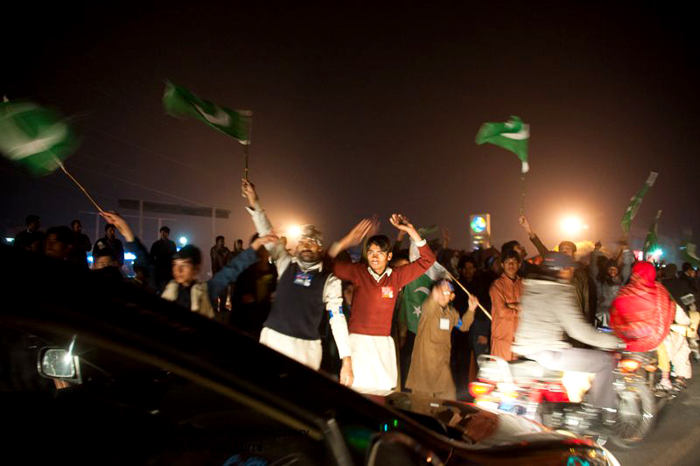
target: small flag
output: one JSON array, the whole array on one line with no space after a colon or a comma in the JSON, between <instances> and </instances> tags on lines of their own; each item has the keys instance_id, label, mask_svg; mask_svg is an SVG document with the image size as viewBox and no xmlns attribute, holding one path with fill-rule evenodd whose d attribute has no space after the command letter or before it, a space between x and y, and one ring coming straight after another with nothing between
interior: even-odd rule
<instances>
[{"instance_id":1,"label":"small flag","mask_svg":"<svg viewBox=\"0 0 700 466\"><path fill-rule=\"evenodd\" d=\"M437 231L438 225L434 224L432 225L418 228L417 231L421 238L425 238L427 235L431 235Z\"/></svg>"},{"instance_id":2,"label":"small flag","mask_svg":"<svg viewBox=\"0 0 700 466\"><path fill-rule=\"evenodd\" d=\"M482 125L477 134L475 140L478 145L486 143L490 143L515 153L522 163L521 170L523 174L529 172L528 155L528 143L530 134L529 125L523 123L519 117L512 115L510 120L504 123L487 122Z\"/></svg>"},{"instance_id":3,"label":"small flag","mask_svg":"<svg viewBox=\"0 0 700 466\"><path fill-rule=\"evenodd\" d=\"M250 143L250 123L252 116L252 112L243 110L238 111L219 106L209 101L201 99L186 89L167 81L163 101L166 113L176 117L194 117L204 122L210 126L236 139L242 144L246 145Z\"/></svg>"},{"instance_id":4,"label":"small flag","mask_svg":"<svg viewBox=\"0 0 700 466\"><path fill-rule=\"evenodd\" d=\"M689 262L692 265L696 267L700 266L700 257L698 257L697 252L696 245L688 241L681 247L683 259L685 262Z\"/></svg>"},{"instance_id":5,"label":"small flag","mask_svg":"<svg viewBox=\"0 0 700 466\"><path fill-rule=\"evenodd\" d=\"M6 158L27 168L31 174L36 176L45 175L52 172L58 168L60 163L72 154L78 148L77 140L72 129L62 117L55 111L28 101L8 101L5 97L0 104L0 151Z\"/></svg>"},{"instance_id":6,"label":"small flag","mask_svg":"<svg viewBox=\"0 0 700 466\"><path fill-rule=\"evenodd\" d=\"M623 231L628 234L630 227L632 221L635 217L641 205L644 196L654 184L658 176L658 173L652 171L646 181L644 186L631 198L631 202L624 215L621 223Z\"/></svg>"},{"instance_id":7,"label":"small flag","mask_svg":"<svg viewBox=\"0 0 700 466\"><path fill-rule=\"evenodd\" d=\"M653 222L650 227L649 231L644 242L643 251L645 254L650 251L654 251L659 248L658 241L658 224L663 210L659 210Z\"/></svg>"}]
</instances>

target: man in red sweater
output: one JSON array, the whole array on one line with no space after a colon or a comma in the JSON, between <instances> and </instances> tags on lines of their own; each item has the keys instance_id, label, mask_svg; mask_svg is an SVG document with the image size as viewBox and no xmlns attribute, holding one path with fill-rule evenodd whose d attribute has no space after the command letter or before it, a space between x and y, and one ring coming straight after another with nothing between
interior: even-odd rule
<instances>
[{"instance_id":1,"label":"man in red sweater","mask_svg":"<svg viewBox=\"0 0 700 466\"><path fill-rule=\"evenodd\" d=\"M397 297L401 288L425 273L435 261L435 257L425 240L421 238L411 223L403 215L393 214L390 218L391 224L398 229L406 232L415 242L419 249L420 257L416 261L404 266L393 268L387 267L392 257L389 238L382 235L373 236L368 239L363 252L364 261L356 263L334 261L333 273L342 280L351 281L355 288L352 310L348 327L350 332L349 339L353 361L354 381L352 388L361 393L376 394L389 394L397 385L397 363L394 342L390 335L392 318ZM332 245L328 252L329 257L335 258L340 251L359 244L374 226L372 220L364 219L340 241Z\"/></svg>"}]
</instances>

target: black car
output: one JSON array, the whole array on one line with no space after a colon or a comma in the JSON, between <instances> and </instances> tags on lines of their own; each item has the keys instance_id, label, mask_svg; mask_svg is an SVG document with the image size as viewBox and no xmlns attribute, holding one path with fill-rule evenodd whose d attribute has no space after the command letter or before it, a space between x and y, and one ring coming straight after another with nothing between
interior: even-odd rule
<instances>
[{"instance_id":1,"label":"black car","mask_svg":"<svg viewBox=\"0 0 700 466\"><path fill-rule=\"evenodd\" d=\"M421 407L403 393L376 400L362 396L239 333L235 329L207 319L118 279L12 248L1 247L2 279L5 301L0 314L0 407L4 456L19 464L77 463L108 464L322 465L515 464L605 465L618 463L605 449L585 439L552 432L535 423L509 415L488 412L469 404L431 400ZM469 436L469 427L482 418L495 419L498 428L484 436Z\"/></svg>"}]
</instances>

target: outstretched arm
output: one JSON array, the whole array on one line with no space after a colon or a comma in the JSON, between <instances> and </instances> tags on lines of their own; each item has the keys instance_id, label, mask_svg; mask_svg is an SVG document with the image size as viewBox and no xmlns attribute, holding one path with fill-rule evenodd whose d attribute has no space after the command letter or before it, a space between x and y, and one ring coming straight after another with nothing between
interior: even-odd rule
<instances>
[{"instance_id":1,"label":"outstretched arm","mask_svg":"<svg viewBox=\"0 0 700 466\"><path fill-rule=\"evenodd\" d=\"M134 234L126 220L115 212L109 212L103 211L100 214L107 222L113 224L120 233L125 238L126 244L126 250L133 253L136 257L135 264L140 266L146 269L148 284L154 291L157 287L155 280L155 265L153 257L139 239Z\"/></svg>"},{"instance_id":2,"label":"outstretched arm","mask_svg":"<svg viewBox=\"0 0 700 466\"><path fill-rule=\"evenodd\" d=\"M461 324L459 328L460 332L467 332L471 326L474 321L475 314L478 304L478 300L475 295L470 295L468 299L468 309L466 313L461 317ZM453 307L454 312L459 312L454 309Z\"/></svg>"},{"instance_id":3,"label":"outstretched arm","mask_svg":"<svg viewBox=\"0 0 700 466\"><path fill-rule=\"evenodd\" d=\"M545 245L543 244L530 225L528 219L524 215L520 215L518 220L520 225L526 232L530 240L535 246L539 254L544 257L549 251Z\"/></svg>"},{"instance_id":4,"label":"outstretched arm","mask_svg":"<svg viewBox=\"0 0 700 466\"><path fill-rule=\"evenodd\" d=\"M417 231L406 217L400 214L393 214L390 218L390 223L396 228L400 230L405 231L418 248L420 255L416 261L405 266L394 269L398 280L398 286L402 287L416 279L428 270L435 262L435 256L425 240L421 238Z\"/></svg>"},{"instance_id":5,"label":"outstretched arm","mask_svg":"<svg viewBox=\"0 0 700 466\"><path fill-rule=\"evenodd\" d=\"M207 282L208 293L211 301L214 302L219 295L223 292L230 283L234 282L242 272L259 260L256 251L259 247L268 243L278 241L277 237L269 235L257 238L248 249L239 254L232 259Z\"/></svg>"},{"instance_id":6,"label":"outstretched arm","mask_svg":"<svg viewBox=\"0 0 700 466\"><path fill-rule=\"evenodd\" d=\"M364 238L375 226L376 222L371 219L363 219L344 237L339 241L332 244L328 251L328 256L333 260L341 251L360 244Z\"/></svg>"},{"instance_id":7,"label":"outstretched arm","mask_svg":"<svg viewBox=\"0 0 700 466\"><path fill-rule=\"evenodd\" d=\"M256 190L255 185L248 180L242 179L241 186L241 190L244 197L248 200L248 205L245 209L250 213L257 232L259 236L264 236L274 234L274 230L265 212L260 205L259 196ZM282 274L291 261L291 257L282 242L268 243L265 246L270 253L271 257L277 267L278 277Z\"/></svg>"}]
</instances>

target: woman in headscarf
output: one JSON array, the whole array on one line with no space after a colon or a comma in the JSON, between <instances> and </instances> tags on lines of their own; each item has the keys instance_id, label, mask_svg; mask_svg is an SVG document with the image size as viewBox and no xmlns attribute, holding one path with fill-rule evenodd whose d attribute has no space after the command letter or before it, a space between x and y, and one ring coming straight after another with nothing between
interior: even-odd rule
<instances>
[{"instance_id":1,"label":"woman in headscarf","mask_svg":"<svg viewBox=\"0 0 700 466\"><path fill-rule=\"evenodd\" d=\"M627 351L644 352L658 349L659 357L659 367L662 372L662 388L670 388L671 384L669 379L670 363L663 342L670 330L670 326L675 316L676 305L667 290L661 283L656 281L656 270L650 262L639 262L633 266L630 283L621 289L611 308L611 326L615 333L627 343Z\"/></svg>"}]
</instances>

